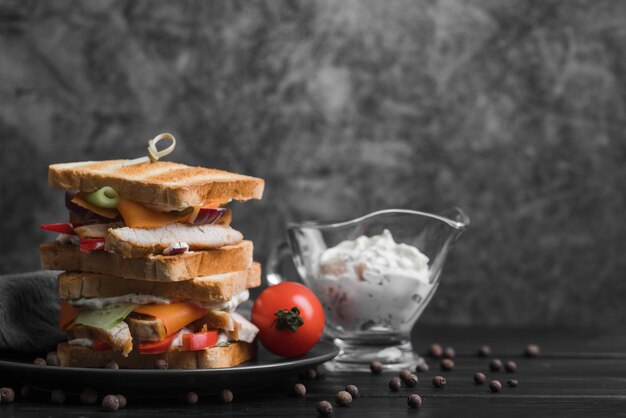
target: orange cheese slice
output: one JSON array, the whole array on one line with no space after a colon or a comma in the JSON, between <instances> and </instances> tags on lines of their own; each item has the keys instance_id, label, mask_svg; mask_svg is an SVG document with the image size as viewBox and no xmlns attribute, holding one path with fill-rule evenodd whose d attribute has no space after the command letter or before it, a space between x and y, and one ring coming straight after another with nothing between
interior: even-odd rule
<instances>
[{"instance_id":1,"label":"orange cheese slice","mask_svg":"<svg viewBox=\"0 0 626 418\"><path fill-rule=\"evenodd\" d=\"M136 308L133 312L151 316L159 319L163 322L167 336L178 331L187 325L203 316L207 313L207 309L198 306L190 303L180 302L165 305L155 304L143 305Z\"/></svg>"}]
</instances>

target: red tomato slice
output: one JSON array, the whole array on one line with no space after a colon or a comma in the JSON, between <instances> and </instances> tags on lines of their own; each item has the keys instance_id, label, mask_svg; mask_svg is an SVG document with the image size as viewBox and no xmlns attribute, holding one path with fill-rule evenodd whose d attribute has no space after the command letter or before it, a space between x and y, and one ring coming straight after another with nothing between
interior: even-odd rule
<instances>
[{"instance_id":1,"label":"red tomato slice","mask_svg":"<svg viewBox=\"0 0 626 418\"><path fill-rule=\"evenodd\" d=\"M211 347L217 343L218 339L218 330L208 330L210 331L191 334L183 334L183 350L195 351L200 350Z\"/></svg>"},{"instance_id":2,"label":"red tomato slice","mask_svg":"<svg viewBox=\"0 0 626 418\"><path fill-rule=\"evenodd\" d=\"M95 351L108 351L112 350L112 347L106 341L98 339L95 339L92 344L92 349Z\"/></svg>"},{"instance_id":3,"label":"red tomato slice","mask_svg":"<svg viewBox=\"0 0 626 418\"><path fill-rule=\"evenodd\" d=\"M99 250L103 250L105 243L105 238L102 237L98 238L80 238L80 251L85 252L89 252Z\"/></svg>"},{"instance_id":4,"label":"red tomato slice","mask_svg":"<svg viewBox=\"0 0 626 418\"><path fill-rule=\"evenodd\" d=\"M162 340L154 342L143 342L139 344L139 352L142 354L158 354L167 352L177 334L176 332Z\"/></svg>"},{"instance_id":5,"label":"red tomato slice","mask_svg":"<svg viewBox=\"0 0 626 418\"><path fill-rule=\"evenodd\" d=\"M43 224L39 226L43 230L54 232L71 235L76 235L74 230L74 226L70 223L55 223L51 224Z\"/></svg>"}]
</instances>

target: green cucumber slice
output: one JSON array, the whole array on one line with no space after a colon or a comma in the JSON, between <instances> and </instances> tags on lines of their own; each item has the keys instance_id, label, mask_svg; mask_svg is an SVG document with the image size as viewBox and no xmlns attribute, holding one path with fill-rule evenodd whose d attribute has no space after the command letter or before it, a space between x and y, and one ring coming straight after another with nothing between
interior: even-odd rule
<instances>
[{"instance_id":1,"label":"green cucumber slice","mask_svg":"<svg viewBox=\"0 0 626 418\"><path fill-rule=\"evenodd\" d=\"M119 303L109 305L101 309L95 310L82 310L73 322L76 324L80 324L107 330L112 328L121 322L139 305L128 303Z\"/></svg>"}]
</instances>

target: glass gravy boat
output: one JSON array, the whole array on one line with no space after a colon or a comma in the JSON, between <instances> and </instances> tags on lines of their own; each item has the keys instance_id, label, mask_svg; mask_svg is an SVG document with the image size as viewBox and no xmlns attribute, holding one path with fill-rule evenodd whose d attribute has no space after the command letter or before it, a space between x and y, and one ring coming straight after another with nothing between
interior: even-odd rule
<instances>
[{"instance_id":1,"label":"glass gravy boat","mask_svg":"<svg viewBox=\"0 0 626 418\"><path fill-rule=\"evenodd\" d=\"M415 366L421 359L411 348L410 333L415 323L430 301L439 284L439 279L448 253L453 244L469 225L469 219L459 208L440 215L401 209L391 209L374 212L350 221L328 224L314 222L290 223L287 227L288 246L299 275L304 283L314 292L324 306L326 318L325 335L333 340L341 348L341 352L328 367L335 370L369 371L369 363L375 360L380 361L388 368L397 369ZM381 271L380 275L370 276L366 279L330 274L320 260L325 251L347 240L354 240L362 236L369 237L382 234L386 230L390 231L394 241L415 247L428 258L428 268L421 280L405 275ZM279 254L275 253L268 261L268 281L272 284L282 281L282 276L277 270Z\"/></svg>"}]
</instances>

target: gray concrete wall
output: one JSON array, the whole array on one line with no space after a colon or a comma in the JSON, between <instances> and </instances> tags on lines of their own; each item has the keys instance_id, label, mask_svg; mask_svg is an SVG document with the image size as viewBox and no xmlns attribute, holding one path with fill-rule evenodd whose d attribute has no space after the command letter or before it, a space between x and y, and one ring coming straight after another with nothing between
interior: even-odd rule
<instances>
[{"instance_id":1,"label":"gray concrete wall","mask_svg":"<svg viewBox=\"0 0 626 418\"><path fill-rule=\"evenodd\" d=\"M287 219L347 219L379 208L400 207L436 212L457 204L472 217L472 225L452 253L438 294L422 320L431 323L622 325L625 314L626 168L626 2L616 0L560 1L521 0L425 1L22 1L0 1L0 273L37 269L37 244L49 237L37 225L65 219L61 192L46 189L46 165L56 162L141 156L147 139L164 130L174 133L180 142L173 159L184 163L211 166L263 177L268 182L264 201L235 206L235 225L256 243L256 257L263 262Z\"/></svg>"}]
</instances>

